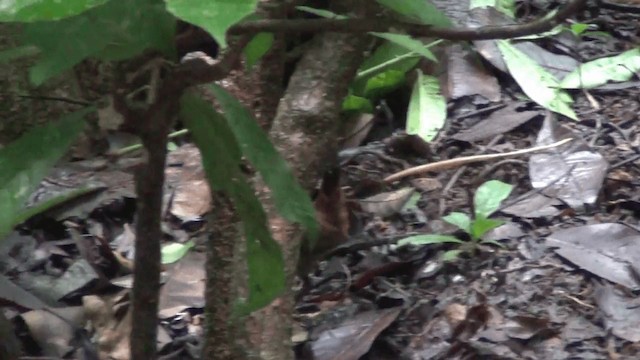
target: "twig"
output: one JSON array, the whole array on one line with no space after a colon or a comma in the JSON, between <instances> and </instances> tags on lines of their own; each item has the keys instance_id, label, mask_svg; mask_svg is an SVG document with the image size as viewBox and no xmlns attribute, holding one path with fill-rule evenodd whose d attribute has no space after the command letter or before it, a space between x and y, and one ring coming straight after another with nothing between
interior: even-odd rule
<instances>
[{"instance_id":1,"label":"twig","mask_svg":"<svg viewBox=\"0 0 640 360\"><path fill-rule=\"evenodd\" d=\"M547 145L514 151L513 152L497 154L477 155L446 160L434 163L422 165L400 171L385 178L384 183L391 183L399 180L405 177L424 174L424 173L437 171L446 169L453 168L472 163L517 156L529 153L551 149L568 143L574 140L572 138L568 138L563 140Z\"/></svg>"},{"instance_id":2,"label":"twig","mask_svg":"<svg viewBox=\"0 0 640 360\"><path fill-rule=\"evenodd\" d=\"M552 17L539 19L530 23L519 25L495 26L489 26L477 28L446 28L408 23L389 19L380 18L320 19L267 20L248 21L234 25L228 31L228 35L252 34L263 32L288 32L292 33L325 31L347 33L355 33L403 31L410 35L417 36L434 37L447 40L465 41L478 40L500 39L526 36L551 30L572 15L578 12L586 4L586 0L571 0Z\"/></svg>"}]
</instances>

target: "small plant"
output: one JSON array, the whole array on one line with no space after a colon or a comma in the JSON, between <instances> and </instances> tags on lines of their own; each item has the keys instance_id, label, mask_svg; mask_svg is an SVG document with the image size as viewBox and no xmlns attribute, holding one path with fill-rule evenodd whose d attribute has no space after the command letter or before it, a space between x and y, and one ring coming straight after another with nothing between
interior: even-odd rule
<instances>
[{"instance_id":1,"label":"small plant","mask_svg":"<svg viewBox=\"0 0 640 360\"><path fill-rule=\"evenodd\" d=\"M490 243L501 247L502 245L492 240L486 240L482 238L487 232L505 223L503 220L492 219L488 217L498 209L503 200L507 198L514 186L495 180L484 182L477 190L474 197L474 218L464 213L456 212L451 213L444 217L443 220L458 227L467 233L471 239L471 244L467 244L454 236L438 234L413 236L400 240L398 244L401 246L406 245L421 245L447 243L455 243L463 245L471 245L474 249L478 244L485 243ZM452 260L456 258L463 252L468 250L467 246L446 252L443 256L443 260Z\"/></svg>"}]
</instances>

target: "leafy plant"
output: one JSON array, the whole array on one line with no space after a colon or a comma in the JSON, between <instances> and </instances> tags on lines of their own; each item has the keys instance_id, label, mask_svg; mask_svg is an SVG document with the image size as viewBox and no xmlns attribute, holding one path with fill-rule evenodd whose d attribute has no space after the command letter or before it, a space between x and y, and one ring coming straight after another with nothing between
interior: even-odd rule
<instances>
[{"instance_id":1,"label":"leafy plant","mask_svg":"<svg viewBox=\"0 0 640 360\"><path fill-rule=\"evenodd\" d=\"M93 109L85 109L65 116L60 120L32 130L4 148L0 149L0 202L0 241L17 225L36 214L33 208L26 209L25 205L29 197L35 190L53 166L65 153L79 134L83 126L83 117ZM47 204L55 203L57 199L52 199ZM42 210L51 206L45 206Z\"/></svg>"},{"instance_id":2,"label":"leafy plant","mask_svg":"<svg viewBox=\"0 0 640 360\"><path fill-rule=\"evenodd\" d=\"M444 217L443 220L451 224L456 226L467 233L471 239L471 247L481 243L490 243L501 247L502 245L492 240L486 240L482 237L489 231L505 223L503 220L493 219L489 218L491 214L497 210L502 202L508 197L512 190L513 186L497 180L492 180L484 183L477 189L474 198L474 217L472 218L467 214L459 212L453 212ZM432 234L434 235L419 235L408 237L399 241L398 245L402 246L407 245L425 245L432 244L453 243L465 245L465 243L456 237L449 235ZM448 260L455 259L465 249L457 249L446 252L443 256L443 260Z\"/></svg>"}]
</instances>

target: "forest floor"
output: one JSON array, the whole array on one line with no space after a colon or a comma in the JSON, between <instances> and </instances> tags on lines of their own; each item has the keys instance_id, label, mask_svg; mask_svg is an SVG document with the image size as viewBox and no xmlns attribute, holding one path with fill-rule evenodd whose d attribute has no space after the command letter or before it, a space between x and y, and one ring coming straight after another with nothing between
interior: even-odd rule
<instances>
[{"instance_id":1,"label":"forest floor","mask_svg":"<svg viewBox=\"0 0 640 360\"><path fill-rule=\"evenodd\" d=\"M448 101L448 121L436 140L428 145L402 133L404 115L395 105L406 100L406 92L395 93L376 115L368 136L340 153L342 180L353 222L350 241L331 252L310 278L311 289L298 297L293 341L300 359L640 359L640 266L640 122L640 78L572 92L578 122L546 111L525 98L514 80L494 69L491 75L499 86L499 100L491 102L476 94ZM129 298L122 290L131 287L130 276L120 276L122 269L130 269L135 236L130 229L134 221L135 195L127 157L122 157L116 170L107 159L89 159L58 166L32 199L32 203L81 186L87 193L28 222L0 244L0 292L9 305L5 310L34 356L64 356L88 339L86 333L74 331L91 319L93 333L102 334L100 351L126 359L128 326L122 315ZM177 140L168 160L164 231L166 240L176 244L163 256L180 260L166 267L166 281L161 292L159 342L166 359L197 359L202 327L204 256L188 248L207 239L203 217L211 203L198 152L193 145ZM618 54L639 45L640 7L624 12L603 9L593 23L609 35L586 36L576 39L535 40L541 48L532 51L551 69ZM487 180L499 180L513 186L513 192L492 217L506 222L482 238L491 242L477 243L442 218L453 212L474 213L474 191ZM384 178L412 166L469 156L503 153L552 143L569 137L574 141L542 153L462 164L385 183ZM405 238L429 234L456 236L463 244L398 245ZM22 311L65 302L64 319L46 310ZM118 120L109 108L100 114L101 123ZM109 137L112 148L128 144L129 138ZM76 159L89 152L76 149Z\"/></svg>"}]
</instances>

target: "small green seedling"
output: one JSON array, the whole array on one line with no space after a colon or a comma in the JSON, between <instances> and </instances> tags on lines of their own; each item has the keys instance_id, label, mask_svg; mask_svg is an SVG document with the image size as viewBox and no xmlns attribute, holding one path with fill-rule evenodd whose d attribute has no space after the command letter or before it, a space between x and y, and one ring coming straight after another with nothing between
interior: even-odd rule
<instances>
[{"instance_id":1,"label":"small green seedling","mask_svg":"<svg viewBox=\"0 0 640 360\"><path fill-rule=\"evenodd\" d=\"M502 245L492 240L486 240L482 238L487 232L503 224L504 220L490 219L489 216L498 209L503 200L507 199L514 186L495 180L491 180L481 185L477 190L474 197L474 219L465 213L455 212L451 213L443 218L443 220L458 227L470 235L473 247L481 243L490 243L501 247ZM417 235L406 238L399 241L398 245L420 245L450 243L454 243L466 245L462 240L450 235L446 235L435 234L431 235ZM457 249L446 252L441 259L447 261L456 259L465 250L461 249Z\"/></svg>"}]
</instances>

